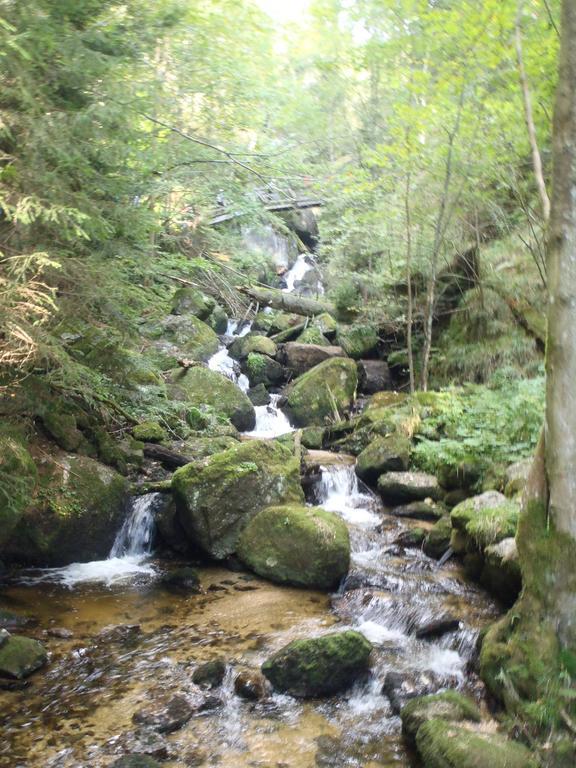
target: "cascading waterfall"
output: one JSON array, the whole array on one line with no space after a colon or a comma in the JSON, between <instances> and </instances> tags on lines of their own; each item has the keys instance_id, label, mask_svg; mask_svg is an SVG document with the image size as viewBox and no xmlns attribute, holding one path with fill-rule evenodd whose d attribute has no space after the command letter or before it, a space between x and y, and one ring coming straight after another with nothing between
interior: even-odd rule
<instances>
[{"instance_id":1,"label":"cascading waterfall","mask_svg":"<svg viewBox=\"0 0 576 768\"><path fill-rule=\"evenodd\" d=\"M222 344L219 349L208 361L208 367L212 370L220 373L235 383L244 393L249 389L249 378L240 372L239 365L230 355L226 345ZM251 322L242 323L229 319L225 336L228 338L242 337L249 333L251 329Z\"/></svg>"},{"instance_id":2,"label":"cascading waterfall","mask_svg":"<svg viewBox=\"0 0 576 768\"><path fill-rule=\"evenodd\" d=\"M278 402L281 396L277 394L269 396L271 399L269 405L259 406L255 407L256 417L256 425L254 429L246 434L261 439L270 439L294 431L287 417L278 406Z\"/></svg>"},{"instance_id":3,"label":"cascading waterfall","mask_svg":"<svg viewBox=\"0 0 576 768\"><path fill-rule=\"evenodd\" d=\"M164 502L161 494L153 493L134 498L131 502L130 511L116 537L110 552L109 557L105 560L76 563L60 568L43 569L38 577L26 578L25 582L44 581L60 583L71 588L82 583L102 583L108 586L138 576L152 576L156 573L155 569L150 563L146 562L151 554L155 527L154 514L158 506Z\"/></svg>"}]
</instances>

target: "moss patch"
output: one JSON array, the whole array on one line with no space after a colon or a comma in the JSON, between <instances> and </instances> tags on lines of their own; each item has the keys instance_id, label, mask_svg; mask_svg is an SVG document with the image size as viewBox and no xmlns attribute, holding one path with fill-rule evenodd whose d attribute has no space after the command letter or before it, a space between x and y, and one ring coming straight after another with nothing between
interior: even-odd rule
<instances>
[{"instance_id":1,"label":"moss patch","mask_svg":"<svg viewBox=\"0 0 576 768\"><path fill-rule=\"evenodd\" d=\"M480 711L474 702L457 691L449 690L438 694L417 697L408 702L401 711L401 716L403 733L410 739L415 739L418 730L427 720L438 719L454 722L465 720L476 722L480 722Z\"/></svg>"},{"instance_id":2,"label":"moss patch","mask_svg":"<svg viewBox=\"0 0 576 768\"><path fill-rule=\"evenodd\" d=\"M329 420L336 420L340 417L350 408L355 396L357 384L357 371L355 363L351 360L339 358L335 358L324 361L299 377L290 387L287 396L287 405L296 425L301 426L322 426Z\"/></svg>"}]
</instances>

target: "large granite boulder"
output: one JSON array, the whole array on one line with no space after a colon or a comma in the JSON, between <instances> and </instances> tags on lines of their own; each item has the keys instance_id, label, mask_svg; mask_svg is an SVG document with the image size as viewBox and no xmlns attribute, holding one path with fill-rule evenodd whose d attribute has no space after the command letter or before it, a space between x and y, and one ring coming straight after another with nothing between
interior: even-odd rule
<instances>
[{"instance_id":1,"label":"large granite boulder","mask_svg":"<svg viewBox=\"0 0 576 768\"><path fill-rule=\"evenodd\" d=\"M290 387L287 394L287 409L293 421L297 426L324 425L327 420L338 420L351 406L355 398L357 382L357 370L353 360L342 358L327 359L298 378Z\"/></svg>"},{"instance_id":2,"label":"large granite boulder","mask_svg":"<svg viewBox=\"0 0 576 768\"><path fill-rule=\"evenodd\" d=\"M252 518L241 534L238 549L239 558L260 576L282 584L327 589L335 587L348 572L350 556L350 546L348 530L343 520L335 514L319 508L292 505L267 508Z\"/></svg>"},{"instance_id":3,"label":"large granite boulder","mask_svg":"<svg viewBox=\"0 0 576 768\"><path fill-rule=\"evenodd\" d=\"M274 441L253 440L216 454L204 460L186 465L174 473L172 483L179 518L192 544L216 559L222 559L236 551L240 534L247 524L259 512L269 506L304 502L304 497L300 482L300 461L286 448Z\"/></svg>"},{"instance_id":4,"label":"large granite boulder","mask_svg":"<svg viewBox=\"0 0 576 768\"><path fill-rule=\"evenodd\" d=\"M169 390L172 397L200 410L208 408L228 419L239 430L244 431L254 429L256 417L253 405L247 395L238 388L235 383L221 374L204 366L194 366L187 369L178 369L171 372Z\"/></svg>"}]
</instances>

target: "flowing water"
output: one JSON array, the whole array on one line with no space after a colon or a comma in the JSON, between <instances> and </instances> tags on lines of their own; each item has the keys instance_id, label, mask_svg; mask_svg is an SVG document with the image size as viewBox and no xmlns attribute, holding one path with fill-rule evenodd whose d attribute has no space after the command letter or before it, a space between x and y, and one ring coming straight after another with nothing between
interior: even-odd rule
<instances>
[{"instance_id":1,"label":"flowing water","mask_svg":"<svg viewBox=\"0 0 576 768\"><path fill-rule=\"evenodd\" d=\"M256 417L256 424L254 430L245 433L252 437L262 439L269 439L283 435L288 433L294 431L287 417L278 406L278 402L281 396L277 394L270 395L270 403L267 405L255 407Z\"/></svg>"},{"instance_id":2,"label":"flowing water","mask_svg":"<svg viewBox=\"0 0 576 768\"><path fill-rule=\"evenodd\" d=\"M175 563L144 559L139 564L150 569L145 576L134 572L129 580L83 579L18 580L3 591L4 603L14 610L34 615L38 622L37 634L53 654L48 672L36 674L29 689L0 693L5 738L0 745L0 766L14 768L107 768L114 756L133 749L155 750L167 757L166 768L182 768L194 764L232 768L314 768L318 766L373 768L411 765L401 738L399 720L382 688L390 672L400 673L405 694L457 687L476 695L479 684L471 668L479 628L496 616L496 608L480 590L465 583L456 564L440 567L416 549L404 549L394 542L410 523L386 515L375 496L359 485L352 466L335 465L323 468L311 501L341 515L349 527L352 547L352 564L346 581L334 596L272 585L255 577L214 568L201 568L202 595L168 591L158 577ZM335 628L352 627L365 634L375 645L372 674L345 694L324 701L304 702L279 694L257 703L243 701L233 693L233 678L240 668L257 668L268 655L292 639L317 635ZM208 707L175 733L165 737L139 728L132 723L132 712L171 693L193 698L198 694L190 675L198 663L217 658L227 660L227 676ZM138 499L118 536L109 561L150 557L151 529L148 522L153 496ZM448 612L461 621L453 630L435 641L416 638L417 628ZM100 570L101 565L92 563L78 567Z\"/></svg>"},{"instance_id":3,"label":"flowing water","mask_svg":"<svg viewBox=\"0 0 576 768\"><path fill-rule=\"evenodd\" d=\"M235 383L243 392L247 392L249 388L249 382L248 377L241 372L239 363L231 357L228 351L228 347L234 338L242 337L248 334L251 329L251 322L239 322L235 320L229 320L225 336L226 343L221 344L219 349L208 361L208 367L212 370L217 371Z\"/></svg>"}]
</instances>

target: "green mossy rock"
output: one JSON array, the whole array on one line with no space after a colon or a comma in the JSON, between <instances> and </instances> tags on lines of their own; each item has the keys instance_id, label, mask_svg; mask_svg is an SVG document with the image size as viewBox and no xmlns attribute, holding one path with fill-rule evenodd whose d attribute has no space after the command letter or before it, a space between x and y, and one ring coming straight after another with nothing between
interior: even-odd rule
<instances>
[{"instance_id":1,"label":"green mossy rock","mask_svg":"<svg viewBox=\"0 0 576 768\"><path fill-rule=\"evenodd\" d=\"M0 676L20 680L28 676L46 664L48 658L47 651L41 643L33 639L12 634L0 647Z\"/></svg>"},{"instance_id":2,"label":"green mossy rock","mask_svg":"<svg viewBox=\"0 0 576 768\"><path fill-rule=\"evenodd\" d=\"M264 354L254 352L250 352L244 363L243 367L249 380L251 387L255 387L260 384L267 386L277 385L285 379L285 371L281 364Z\"/></svg>"},{"instance_id":3,"label":"green mossy rock","mask_svg":"<svg viewBox=\"0 0 576 768\"><path fill-rule=\"evenodd\" d=\"M347 688L368 669L372 645L364 636L354 630L329 634L318 638L293 641L276 653L262 665L262 672L271 683L276 690L298 697L310 697L329 696Z\"/></svg>"},{"instance_id":4,"label":"green mossy rock","mask_svg":"<svg viewBox=\"0 0 576 768\"><path fill-rule=\"evenodd\" d=\"M171 310L172 314L177 315L192 315L202 320L206 320L213 312L217 304L214 299L191 287L185 287L177 290L173 296Z\"/></svg>"},{"instance_id":5,"label":"green mossy rock","mask_svg":"<svg viewBox=\"0 0 576 768\"><path fill-rule=\"evenodd\" d=\"M520 512L519 505L496 491L488 491L480 495L470 498L459 504L452 510L451 515L452 526L470 538L477 548L483 549L504 539L514 537L516 532Z\"/></svg>"},{"instance_id":6,"label":"green mossy rock","mask_svg":"<svg viewBox=\"0 0 576 768\"><path fill-rule=\"evenodd\" d=\"M229 436L216 436L214 437L191 437L179 442L171 444L171 447L177 452L196 461L237 446L239 441L233 437Z\"/></svg>"},{"instance_id":7,"label":"green mossy rock","mask_svg":"<svg viewBox=\"0 0 576 768\"><path fill-rule=\"evenodd\" d=\"M348 530L342 519L333 513L322 509L291 505L267 508L252 518L240 536L237 554L244 563L259 575L277 583L323 589L335 587L348 572L350 556L350 544Z\"/></svg>"},{"instance_id":8,"label":"green mossy rock","mask_svg":"<svg viewBox=\"0 0 576 768\"><path fill-rule=\"evenodd\" d=\"M314 450L319 450L323 448L324 436L325 430L321 427L309 427L302 429L301 438L302 445L306 448Z\"/></svg>"},{"instance_id":9,"label":"green mossy rock","mask_svg":"<svg viewBox=\"0 0 576 768\"><path fill-rule=\"evenodd\" d=\"M525 488L533 462L533 458L528 458L510 465L506 470L505 475L505 495L512 498L521 494Z\"/></svg>"},{"instance_id":10,"label":"green mossy rock","mask_svg":"<svg viewBox=\"0 0 576 768\"><path fill-rule=\"evenodd\" d=\"M300 482L300 461L275 441L263 441L253 440L177 470L173 475L172 486L177 505L178 515L191 542L216 559L221 559L236 551L239 536L246 525L258 512L267 507L287 503L302 503L304 498Z\"/></svg>"},{"instance_id":11,"label":"green mossy rock","mask_svg":"<svg viewBox=\"0 0 576 768\"><path fill-rule=\"evenodd\" d=\"M71 412L69 412L55 403L51 403L49 407L41 414L42 422L46 430L59 447L68 452L75 452L86 446L87 442L83 434L78 428L76 416Z\"/></svg>"},{"instance_id":12,"label":"green mossy rock","mask_svg":"<svg viewBox=\"0 0 576 768\"><path fill-rule=\"evenodd\" d=\"M247 394L250 400L254 406L262 406L269 405L271 401L271 397L264 384L261 383L253 387L248 390Z\"/></svg>"},{"instance_id":13,"label":"green mossy rock","mask_svg":"<svg viewBox=\"0 0 576 768\"><path fill-rule=\"evenodd\" d=\"M522 577L515 538L506 538L496 544L487 547L484 551L484 559L480 579L483 586L506 605L512 605L520 593L522 582Z\"/></svg>"},{"instance_id":14,"label":"green mossy rock","mask_svg":"<svg viewBox=\"0 0 576 768\"><path fill-rule=\"evenodd\" d=\"M400 715L402 722L402 730L404 735L411 740L414 740L419 729L426 722L433 719L455 722L460 722L465 720L473 722L480 722L481 716L477 705L469 698L454 690L448 690L438 694L417 697L408 702L402 709Z\"/></svg>"},{"instance_id":15,"label":"green mossy rock","mask_svg":"<svg viewBox=\"0 0 576 768\"><path fill-rule=\"evenodd\" d=\"M435 719L424 723L417 732L416 745L425 768L538 768L538 762L532 758L530 751L521 744L511 741L499 734L490 734L472 730L461 725L456 725L445 720Z\"/></svg>"},{"instance_id":16,"label":"green mossy rock","mask_svg":"<svg viewBox=\"0 0 576 768\"><path fill-rule=\"evenodd\" d=\"M153 327L149 329L147 335L152 339L159 365L165 370L173 367L179 359L184 358L201 362L205 362L218 351L220 343L216 334L207 324L192 315L177 316L171 315Z\"/></svg>"},{"instance_id":17,"label":"green mossy rock","mask_svg":"<svg viewBox=\"0 0 576 768\"><path fill-rule=\"evenodd\" d=\"M394 504L399 504L428 499L438 500L442 496L436 476L418 472L389 472L380 476L378 480L378 488L385 503Z\"/></svg>"},{"instance_id":18,"label":"green mossy rock","mask_svg":"<svg viewBox=\"0 0 576 768\"><path fill-rule=\"evenodd\" d=\"M262 331L268 335L273 335L283 332L288 331L294 326L301 324L302 318L297 315L285 313L278 311L270 311L266 312L259 312L256 316L252 324L253 331Z\"/></svg>"},{"instance_id":19,"label":"green mossy rock","mask_svg":"<svg viewBox=\"0 0 576 768\"><path fill-rule=\"evenodd\" d=\"M228 349L230 356L238 360L242 360L248 357L249 353L258 353L262 355L266 355L271 358L275 357L277 350L276 344L269 337L258 335L249 334L245 336L236 338Z\"/></svg>"},{"instance_id":20,"label":"green mossy rock","mask_svg":"<svg viewBox=\"0 0 576 768\"><path fill-rule=\"evenodd\" d=\"M0 549L8 540L30 502L38 479L38 472L34 461L24 445L15 437L0 434Z\"/></svg>"},{"instance_id":21,"label":"green mossy rock","mask_svg":"<svg viewBox=\"0 0 576 768\"><path fill-rule=\"evenodd\" d=\"M377 351L379 340L378 334L375 328L369 325L362 325L358 324L349 326L343 325L338 326L336 337L338 345L341 346L348 356L356 360L364 358L368 358Z\"/></svg>"},{"instance_id":22,"label":"green mossy rock","mask_svg":"<svg viewBox=\"0 0 576 768\"><path fill-rule=\"evenodd\" d=\"M221 374L203 366L195 366L185 370L175 370L171 372L169 390L171 395L174 399L183 401L196 408L202 410L207 406L217 413L228 419L239 430L243 431L253 429L255 425L255 413L254 408L248 397L230 380Z\"/></svg>"},{"instance_id":23,"label":"green mossy rock","mask_svg":"<svg viewBox=\"0 0 576 768\"><path fill-rule=\"evenodd\" d=\"M290 387L287 394L287 407L295 424L299 426L323 426L327 420L335 420L350 408L354 400L357 386L357 372L356 365L353 360L342 358L334 358L326 360L300 376Z\"/></svg>"},{"instance_id":24,"label":"green mossy rock","mask_svg":"<svg viewBox=\"0 0 576 768\"><path fill-rule=\"evenodd\" d=\"M228 317L224 309L220 305L216 305L210 315L206 318L205 322L216 334L221 335L226 333L228 326Z\"/></svg>"},{"instance_id":25,"label":"green mossy rock","mask_svg":"<svg viewBox=\"0 0 576 768\"><path fill-rule=\"evenodd\" d=\"M411 450L411 441L401 434L393 434L384 437L378 436L359 454L356 466L356 472L360 478L369 483L375 483L380 475L386 472L404 471L408 468Z\"/></svg>"},{"instance_id":26,"label":"green mossy rock","mask_svg":"<svg viewBox=\"0 0 576 768\"><path fill-rule=\"evenodd\" d=\"M167 439L167 434L163 427L158 422L152 421L146 421L135 426L132 430L132 434L135 440L142 442L159 443Z\"/></svg>"},{"instance_id":27,"label":"green mossy rock","mask_svg":"<svg viewBox=\"0 0 576 768\"><path fill-rule=\"evenodd\" d=\"M297 337L296 342L306 344L313 344L321 346L330 346L330 341L324 336L319 328L313 326L309 326Z\"/></svg>"},{"instance_id":28,"label":"green mossy rock","mask_svg":"<svg viewBox=\"0 0 576 768\"><path fill-rule=\"evenodd\" d=\"M328 313L322 313L314 317L311 324L312 327L317 328L324 337L331 339L336 335L337 329L337 321Z\"/></svg>"},{"instance_id":29,"label":"green mossy rock","mask_svg":"<svg viewBox=\"0 0 576 768\"><path fill-rule=\"evenodd\" d=\"M75 455L57 454L54 458L43 463L37 491L5 545L3 556L8 560L38 566L56 566L105 558L109 552L116 534L125 514L128 488L126 479L110 468L90 458Z\"/></svg>"},{"instance_id":30,"label":"green mossy rock","mask_svg":"<svg viewBox=\"0 0 576 768\"><path fill-rule=\"evenodd\" d=\"M110 766L110 768L161 768L161 764L149 756L142 754L133 754L124 756L114 761Z\"/></svg>"},{"instance_id":31,"label":"green mossy rock","mask_svg":"<svg viewBox=\"0 0 576 768\"><path fill-rule=\"evenodd\" d=\"M449 516L445 516L440 519L432 528L429 532L424 542L423 549L426 555L439 560L446 552L450 545L452 529Z\"/></svg>"}]
</instances>

